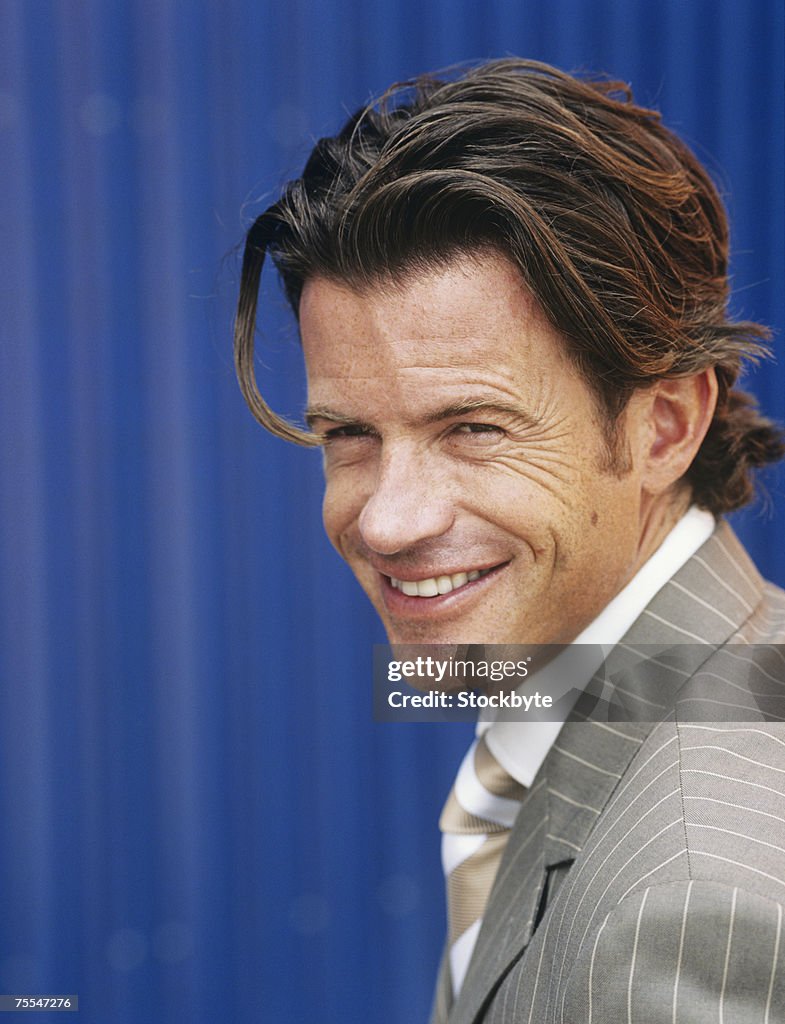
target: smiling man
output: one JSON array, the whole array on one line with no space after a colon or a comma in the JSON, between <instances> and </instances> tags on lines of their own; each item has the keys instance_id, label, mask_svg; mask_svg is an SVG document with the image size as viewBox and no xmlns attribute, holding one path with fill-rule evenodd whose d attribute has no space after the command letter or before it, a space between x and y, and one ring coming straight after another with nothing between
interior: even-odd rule
<instances>
[{"instance_id":1,"label":"smiling man","mask_svg":"<svg viewBox=\"0 0 785 1024\"><path fill-rule=\"evenodd\" d=\"M785 677L785 594L763 581L721 516L752 498L751 470L782 456L781 434L735 386L743 361L759 354L763 327L729 320L725 213L711 181L689 150L618 83L583 81L531 62L509 60L478 66L455 80L424 79L398 89L353 117L338 136L319 141L303 173L253 225L247 238L236 332L237 371L248 405L265 428L290 441L325 448L324 527L383 619L391 643L606 644L635 657L652 644L669 653L626 682L628 703L673 708L657 725L636 714L613 724L583 720L577 706L565 723L494 723L471 745L442 816L451 926L433 1016L439 1021L737 1021L785 1020L785 821L785 734L772 707ZM253 343L261 265L270 252L300 325L308 382L307 431L281 420L261 397L254 374Z\"/></svg>"},{"instance_id":2,"label":"smiling man","mask_svg":"<svg viewBox=\"0 0 785 1024\"><path fill-rule=\"evenodd\" d=\"M334 545L352 568L384 621L391 643L570 643L631 579L689 507L689 490L673 493L707 430L716 397L716 380L711 372L661 384L631 399L623 417L624 457L609 458L607 437L591 391L566 354L563 340L542 314L508 259L490 249L361 293L321 277L306 283L298 310L308 375L310 426L325 438L325 526Z\"/></svg>"}]
</instances>

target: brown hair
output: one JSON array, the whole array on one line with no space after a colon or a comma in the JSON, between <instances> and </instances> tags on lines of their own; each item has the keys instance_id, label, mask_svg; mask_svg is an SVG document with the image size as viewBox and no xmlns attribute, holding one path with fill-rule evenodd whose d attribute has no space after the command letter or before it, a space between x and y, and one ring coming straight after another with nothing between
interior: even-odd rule
<instances>
[{"instance_id":1,"label":"brown hair","mask_svg":"<svg viewBox=\"0 0 785 1024\"><path fill-rule=\"evenodd\" d=\"M613 451L614 427L633 390L663 379L715 368L720 388L715 418L687 475L695 502L717 514L737 508L753 497L750 469L777 460L785 451L780 430L759 414L753 398L734 387L743 362L761 356L768 331L759 324L728 320L728 229L724 208L713 183L691 151L661 123L658 113L634 105L629 87L619 82L578 79L541 63L512 59L480 64L455 79L420 78L397 86L350 118L338 135L318 141L300 178L288 183L280 200L258 218L247 235L235 332L236 363L241 389L255 417L271 432L300 444L318 444L320 438L285 421L271 410L258 391L252 361L258 292L265 252L270 251L296 316L304 282L319 275L360 289L490 247L510 259L554 326L562 333L569 352L599 401Z\"/></svg>"}]
</instances>

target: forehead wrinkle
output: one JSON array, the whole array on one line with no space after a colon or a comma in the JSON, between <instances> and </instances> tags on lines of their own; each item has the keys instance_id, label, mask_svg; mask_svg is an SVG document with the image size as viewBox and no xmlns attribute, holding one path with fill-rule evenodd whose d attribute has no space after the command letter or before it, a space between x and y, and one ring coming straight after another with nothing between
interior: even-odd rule
<instances>
[{"instance_id":1,"label":"forehead wrinkle","mask_svg":"<svg viewBox=\"0 0 785 1024\"><path fill-rule=\"evenodd\" d=\"M504 365L478 368L476 363L467 365L462 361L447 366L443 361L432 365L401 366L382 368L375 375L354 365L351 373L315 378L307 411L314 418L320 409L327 413L324 418L338 422L367 423L380 416L390 416L411 425L431 423L462 414L478 413L485 409L516 418L526 428L536 427L549 418L549 411L553 398L553 382L544 379L537 365L527 375L525 367ZM369 402L372 394L366 385L378 378L384 379L384 386L371 409Z\"/></svg>"}]
</instances>

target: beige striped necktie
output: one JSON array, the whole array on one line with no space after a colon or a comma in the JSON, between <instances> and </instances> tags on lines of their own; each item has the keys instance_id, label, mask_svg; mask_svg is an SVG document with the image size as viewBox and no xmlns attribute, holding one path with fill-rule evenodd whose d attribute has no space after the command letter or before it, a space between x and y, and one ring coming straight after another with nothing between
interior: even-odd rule
<instances>
[{"instance_id":1,"label":"beige striped necktie","mask_svg":"<svg viewBox=\"0 0 785 1024\"><path fill-rule=\"evenodd\" d=\"M509 834L526 790L503 769L491 752L484 736L472 744L459 770L455 783L442 812L439 825L442 832L442 860L446 880L449 923L449 951L453 996L459 992L474 946L487 902Z\"/></svg>"}]
</instances>

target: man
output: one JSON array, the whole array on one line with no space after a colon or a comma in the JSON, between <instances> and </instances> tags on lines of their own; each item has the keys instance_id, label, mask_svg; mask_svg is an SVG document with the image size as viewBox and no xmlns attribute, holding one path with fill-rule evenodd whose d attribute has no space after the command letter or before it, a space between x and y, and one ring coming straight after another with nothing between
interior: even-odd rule
<instances>
[{"instance_id":1,"label":"man","mask_svg":"<svg viewBox=\"0 0 785 1024\"><path fill-rule=\"evenodd\" d=\"M766 704L782 682L785 595L762 580L721 516L751 499L751 470L782 456L781 436L735 385L743 360L759 353L764 328L727 319L727 227L718 193L693 155L618 83L582 81L532 62L509 60L479 66L455 81L423 80L392 93L352 118L338 136L319 141L300 179L251 227L246 246L236 333L237 370L245 398L262 425L287 440L325 447L325 527L383 619L391 643L615 644L622 661L654 644L660 652L623 692L631 706L672 707L656 725L645 712L614 723L585 720L578 704L566 724L494 723L469 751L442 818L452 920L433 1016L443 1022L785 1021L785 813L785 733ZM308 378L308 432L281 420L261 398L253 372L253 339L261 264L269 250L299 321Z\"/></svg>"}]
</instances>

